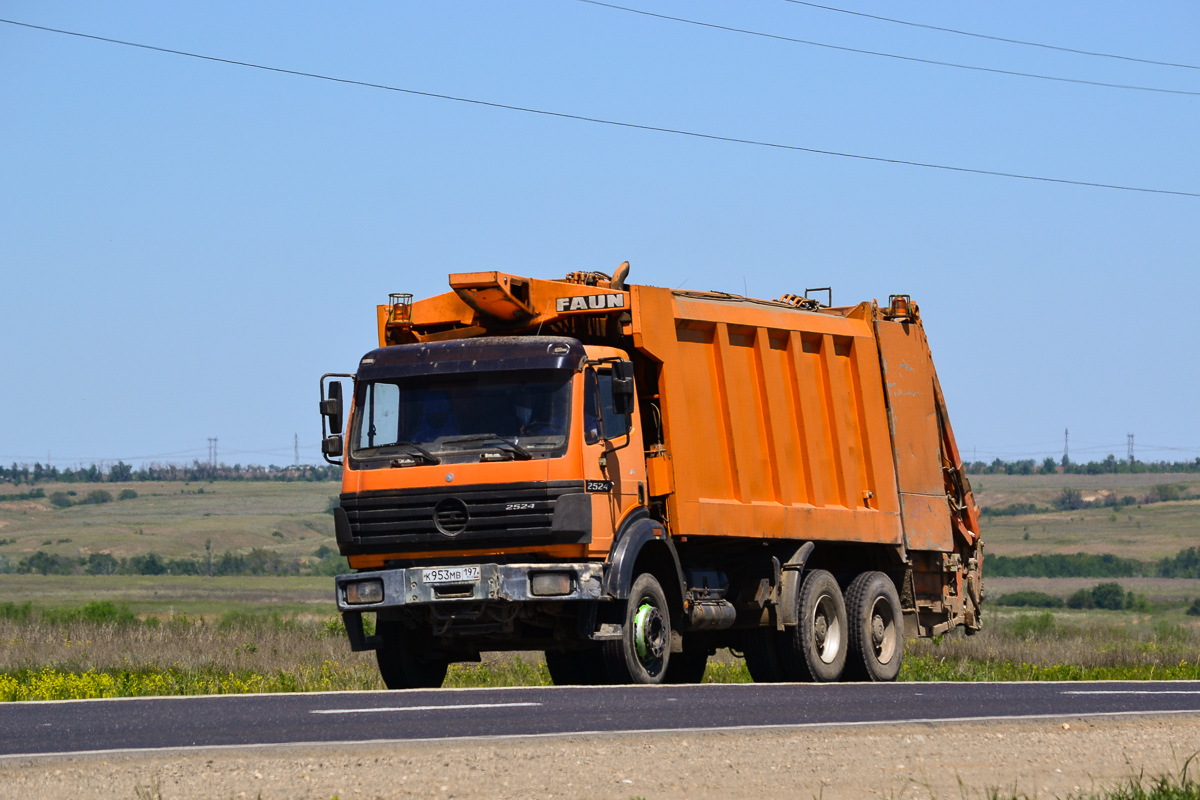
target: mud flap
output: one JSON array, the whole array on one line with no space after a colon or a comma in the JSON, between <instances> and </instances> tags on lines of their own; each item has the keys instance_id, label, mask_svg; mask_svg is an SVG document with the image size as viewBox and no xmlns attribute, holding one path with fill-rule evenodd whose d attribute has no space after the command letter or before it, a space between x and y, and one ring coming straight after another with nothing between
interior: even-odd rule
<instances>
[{"instance_id":1,"label":"mud flap","mask_svg":"<svg viewBox=\"0 0 1200 800\"><path fill-rule=\"evenodd\" d=\"M776 617L777 630L782 631L787 627L797 626L798 596L805 564L815 547L814 542L806 542L780 568L780 576L777 582L779 593Z\"/></svg>"},{"instance_id":2,"label":"mud flap","mask_svg":"<svg viewBox=\"0 0 1200 800\"><path fill-rule=\"evenodd\" d=\"M382 636L374 635L369 637L365 635L362 618L362 612L343 612L342 617L344 626L351 646L351 650L355 652L377 650L382 644Z\"/></svg>"}]
</instances>

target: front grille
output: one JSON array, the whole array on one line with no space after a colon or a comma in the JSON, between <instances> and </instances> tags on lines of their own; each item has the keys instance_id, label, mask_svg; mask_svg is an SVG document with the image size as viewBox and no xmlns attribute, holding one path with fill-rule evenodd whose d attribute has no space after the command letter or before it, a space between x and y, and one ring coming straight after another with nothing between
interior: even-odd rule
<instances>
[{"instance_id":1,"label":"front grille","mask_svg":"<svg viewBox=\"0 0 1200 800\"><path fill-rule=\"evenodd\" d=\"M583 481L553 481L495 485L374 491L342 494L341 505L347 515L351 534L356 544L375 549L374 545L402 546L417 545L491 546L497 544L537 544L554 541L552 525L556 502L561 495L585 492ZM578 541L578 534L573 534L569 541Z\"/></svg>"}]
</instances>

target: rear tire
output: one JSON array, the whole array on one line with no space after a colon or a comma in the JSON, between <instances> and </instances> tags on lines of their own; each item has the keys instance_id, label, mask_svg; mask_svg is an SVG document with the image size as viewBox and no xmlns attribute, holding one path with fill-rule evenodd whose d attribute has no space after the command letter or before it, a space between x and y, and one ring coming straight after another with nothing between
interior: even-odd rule
<instances>
[{"instance_id":1,"label":"rear tire","mask_svg":"<svg viewBox=\"0 0 1200 800\"><path fill-rule=\"evenodd\" d=\"M787 677L783 669L778 652L776 631L772 628L761 627L746 630L743 636L743 653L749 673L754 683L773 683L786 681Z\"/></svg>"},{"instance_id":2,"label":"rear tire","mask_svg":"<svg viewBox=\"0 0 1200 800\"><path fill-rule=\"evenodd\" d=\"M379 622L377 632L382 638L382 645L375 651L381 676L389 690L425 688L438 688L443 684L449 665L449 659L430 658L427 654L432 640L428 637L423 640L415 636L396 622Z\"/></svg>"},{"instance_id":3,"label":"rear tire","mask_svg":"<svg viewBox=\"0 0 1200 800\"><path fill-rule=\"evenodd\" d=\"M558 651L550 650L545 652L547 667L554 685L603 685L608 681L598 649L585 650Z\"/></svg>"},{"instance_id":4,"label":"rear tire","mask_svg":"<svg viewBox=\"0 0 1200 800\"><path fill-rule=\"evenodd\" d=\"M825 570L814 570L804 575L798 598L798 625L786 629L780 638L780 660L788 678L793 681L834 682L840 679L846 663L848 645L846 609L841 591L834 576Z\"/></svg>"},{"instance_id":5,"label":"rear tire","mask_svg":"<svg viewBox=\"0 0 1200 800\"><path fill-rule=\"evenodd\" d=\"M665 680L670 660L671 628L670 614L665 595L658 581L650 574L642 573L634 580L626 606L622 638L618 641L606 641L601 644L606 671L610 682L616 684L662 684Z\"/></svg>"},{"instance_id":6,"label":"rear tire","mask_svg":"<svg viewBox=\"0 0 1200 800\"><path fill-rule=\"evenodd\" d=\"M895 585L885 573L873 571L860 574L851 582L846 594L847 615L849 624L849 647L846 666L847 680L889 682L897 679L902 663L904 646L903 631L903 614Z\"/></svg>"}]
</instances>

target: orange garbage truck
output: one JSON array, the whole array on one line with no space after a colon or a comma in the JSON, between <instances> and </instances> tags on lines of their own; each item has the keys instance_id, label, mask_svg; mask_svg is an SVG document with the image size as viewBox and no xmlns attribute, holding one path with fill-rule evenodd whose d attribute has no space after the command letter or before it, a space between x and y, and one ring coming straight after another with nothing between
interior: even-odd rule
<instances>
[{"instance_id":1,"label":"orange garbage truck","mask_svg":"<svg viewBox=\"0 0 1200 800\"><path fill-rule=\"evenodd\" d=\"M438 687L452 662L478 661L483 651L544 650L550 675L557 684L699 682L718 647L743 654L754 681L895 680L908 638L933 636L964 626L969 635L980 628L982 556L978 512L959 454L917 305L905 295L840 307L789 294L775 300L628 284L628 262L614 273L574 272L554 281L492 271L450 275L450 292L415 302L401 293L377 308L378 347L363 355L354 374L321 377L322 452L343 469L343 488L334 514L337 545L354 572L336 577L336 598L353 650L375 650L382 677L389 688Z\"/></svg>"}]
</instances>

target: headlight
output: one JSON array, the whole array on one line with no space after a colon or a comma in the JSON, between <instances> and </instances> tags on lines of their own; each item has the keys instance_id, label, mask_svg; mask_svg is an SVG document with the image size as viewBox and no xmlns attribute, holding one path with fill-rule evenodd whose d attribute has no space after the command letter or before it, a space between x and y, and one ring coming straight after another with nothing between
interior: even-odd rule
<instances>
[{"instance_id":1,"label":"headlight","mask_svg":"<svg viewBox=\"0 0 1200 800\"><path fill-rule=\"evenodd\" d=\"M544 572L531 575L530 581L531 585L531 593L535 596L558 596L570 594L572 590L572 574L565 572Z\"/></svg>"},{"instance_id":2,"label":"headlight","mask_svg":"<svg viewBox=\"0 0 1200 800\"><path fill-rule=\"evenodd\" d=\"M383 582L379 579L363 580L345 584L346 604L369 604L382 602L384 598Z\"/></svg>"}]
</instances>

